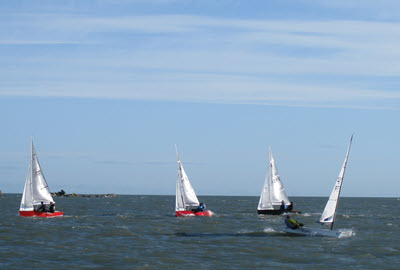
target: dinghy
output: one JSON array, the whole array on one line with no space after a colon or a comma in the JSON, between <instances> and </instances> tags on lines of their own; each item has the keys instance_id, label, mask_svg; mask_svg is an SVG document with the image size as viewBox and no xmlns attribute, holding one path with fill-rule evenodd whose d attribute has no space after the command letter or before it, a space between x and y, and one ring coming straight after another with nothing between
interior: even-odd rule
<instances>
[{"instance_id":1,"label":"dinghy","mask_svg":"<svg viewBox=\"0 0 400 270\"><path fill-rule=\"evenodd\" d=\"M279 215L286 212L293 212L300 213L300 211L294 211L292 203L290 202L280 178L278 171L276 167L275 161L272 155L271 149L269 147L269 172L266 177L263 188L261 193L259 202L257 210L258 214Z\"/></svg>"},{"instance_id":2,"label":"dinghy","mask_svg":"<svg viewBox=\"0 0 400 270\"><path fill-rule=\"evenodd\" d=\"M210 210L200 211L196 211L196 210L200 204L193 188L191 185L187 175L183 167L178 155L177 148L176 150L177 159L178 167L178 174L176 188L176 201L175 212L177 217L188 216L212 216L212 212Z\"/></svg>"},{"instance_id":3,"label":"dinghy","mask_svg":"<svg viewBox=\"0 0 400 270\"><path fill-rule=\"evenodd\" d=\"M31 160L26 180L19 211L20 216L31 217L50 217L63 216L63 212L57 212L59 211L52 212L42 211L38 211L42 204L48 209L51 203L54 204L54 201L49 190L49 188L44 176L38 160L34 146L32 140L31 145Z\"/></svg>"},{"instance_id":4,"label":"dinghy","mask_svg":"<svg viewBox=\"0 0 400 270\"><path fill-rule=\"evenodd\" d=\"M292 234L314 236L320 236L335 237L339 238L343 232L333 230L334 221L335 223L336 212L338 205L341 189L345 172L349 154L353 137L352 134L350 141L347 152L346 157L340 172L330 196L323 212L318 222L322 224L326 224L330 226L329 230L323 229L307 228L303 228L291 229L287 227L284 228L284 231Z\"/></svg>"},{"instance_id":5,"label":"dinghy","mask_svg":"<svg viewBox=\"0 0 400 270\"><path fill-rule=\"evenodd\" d=\"M323 229L311 228L300 227L296 229L293 229L286 227L285 226L283 230L287 233L302 236L321 236L328 237L339 238L341 234L341 232L340 231L330 230Z\"/></svg>"}]
</instances>

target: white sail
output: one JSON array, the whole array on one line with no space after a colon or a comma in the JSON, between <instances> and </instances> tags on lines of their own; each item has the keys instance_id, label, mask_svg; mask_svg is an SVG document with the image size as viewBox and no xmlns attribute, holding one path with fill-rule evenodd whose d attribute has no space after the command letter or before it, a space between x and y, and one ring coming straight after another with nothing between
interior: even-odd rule
<instances>
[{"instance_id":1,"label":"white sail","mask_svg":"<svg viewBox=\"0 0 400 270\"><path fill-rule=\"evenodd\" d=\"M263 188L261 193L259 202L258 206L258 210L270 210L274 209L272 205L281 205L283 201L287 205L291 204L290 203L284 187L280 179L280 177L273 158L271 149L269 149L269 172L265 180Z\"/></svg>"},{"instance_id":2,"label":"white sail","mask_svg":"<svg viewBox=\"0 0 400 270\"><path fill-rule=\"evenodd\" d=\"M23 193L20 206L20 211L33 211L33 204L32 189L31 166L30 164L28 171L28 173L26 179Z\"/></svg>"},{"instance_id":3,"label":"white sail","mask_svg":"<svg viewBox=\"0 0 400 270\"><path fill-rule=\"evenodd\" d=\"M353 137L353 135L352 134L350 141L347 152L346 157L338 177L335 183L334 187L319 221L321 223L331 224L331 230L335 220L337 205L338 207L339 198L342 185L346 167Z\"/></svg>"},{"instance_id":4,"label":"white sail","mask_svg":"<svg viewBox=\"0 0 400 270\"><path fill-rule=\"evenodd\" d=\"M178 171L178 175L176 189L176 206L175 211L185 211L188 206L192 206L195 207L199 205L199 202L194 190L190 183L190 182L186 173L185 172L177 152Z\"/></svg>"},{"instance_id":5,"label":"white sail","mask_svg":"<svg viewBox=\"0 0 400 270\"><path fill-rule=\"evenodd\" d=\"M20 207L20 211L34 211L34 204L39 204L42 202L45 204L49 204L54 201L52 197L47 183L42 172L36 153L32 140L31 147L31 161L29 170L25 185Z\"/></svg>"},{"instance_id":6,"label":"white sail","mask_svg":"<svg viewBox=\"0 0 400 270\"><path fill-rule=\"evenodd\" d=\"M269 179L268 175L267 175L262 189L258 206L258 210L272 210L273 208L271 201L269 190Z\"/></svg>"},{"instance_id":7,"label":"white sail","mask_svg":"<svg viewBox=\"0 0 400 270\"><path fill-rule=\"evenodd\" d=\"M281 205L283 200L285 205L289 205L290 203L289 199L287 195L284 187L280 179L280 178L271 150L270 151L270 158L271 178L271 196L272 204L275 205Z\"/></svg>"}]
</instances>

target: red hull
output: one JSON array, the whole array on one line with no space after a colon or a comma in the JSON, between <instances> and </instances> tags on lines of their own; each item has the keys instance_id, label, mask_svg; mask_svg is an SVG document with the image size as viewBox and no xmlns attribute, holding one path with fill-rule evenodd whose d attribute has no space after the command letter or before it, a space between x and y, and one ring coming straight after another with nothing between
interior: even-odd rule
<instances>
[{"instance_id":1,"label":"red hull","mask_svg":"<svg viewBox=\"0 0 400 270\"><path fill-rule=\"evenodd\" d=\"M177 217L192 216L206 216L210 217L212 216L212 212L209 210L207 210L203 212L186 211L176 211L176 215Z\"/></svg>"},{"instance_id":2,"label":"red hull","mask_svg":"<svg viewBox=\"0 0 400 270\"><path fill-rule=\"evenodd\" d=\"M49 212L33 211L20 211L20 216L29 217L52 217L63 216L63 212L59 212L57 211L53 213Z\"/></svg>"}]
</instances>

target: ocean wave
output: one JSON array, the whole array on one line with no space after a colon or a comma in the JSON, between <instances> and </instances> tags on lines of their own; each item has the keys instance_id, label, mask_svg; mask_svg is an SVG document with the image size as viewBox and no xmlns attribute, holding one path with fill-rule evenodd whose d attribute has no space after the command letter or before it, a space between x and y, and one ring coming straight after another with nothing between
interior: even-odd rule
<instances>
[{"instance_id":1,"label":"ocean wave","mask_svg":"<svg viewBox=\"0 0 400 270\"><path fill-rule=\"evenodd\" d=\"M267 233L276 232L276 230L272 229L274 228L268 227L264 229L263 232Z\"/></svg>"},{"instance_id":2,"label":"ocean wave","mask_svg":"<svg viewBox=\"0 0 400 270\"><path fill-rule=\"evenodd\" d=\"M211 212L213 217L218 217L220 216L216 213L212 211Z\"/></svg>"},{"instance_id":3,"label":"ocean wave","mask_svg":"<svg viewBox=\"0 0 400 270\"><path fill-rule=\"evenodd\" d=\"M356 233L354 229L340 229L339 232L340 230L341 234L339 238L348 238L356 235Z\"/></svg>"},{"instance_id":4,"label":"ocean wave","mask_svg":"<svg viewBox=\"0 0 400 270\"><path fill-rule=\"evenodd\" d=\"M72 229L97 229L95 227L89 226L72 226Z\"/></svg>"}]
</instances>

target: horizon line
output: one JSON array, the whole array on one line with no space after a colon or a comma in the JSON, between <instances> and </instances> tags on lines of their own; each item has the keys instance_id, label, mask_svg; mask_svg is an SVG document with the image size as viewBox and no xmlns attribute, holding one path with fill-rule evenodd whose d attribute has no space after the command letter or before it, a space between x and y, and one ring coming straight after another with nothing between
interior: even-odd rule
<instances>
[{"instance_id":1,"label":"horizon line","mask_svg":"<svg viewBox=\"0 0 400 270\"><path fill-rule=\"evenodd\" d=\"M175 196L175 194L129 194L107 193L77 193L73 192L71 193L67 193L67 195L73 194L82 195L104 195L111 194L119 196ZM396 196L343 196L339 196L342 198L384 198L399 199L400 197L400 196L394 197ZM196 195L199 197L261 197L258 195ZM302 195L291 195L290 197L301 197L322 198L326 198L330 196ZM22 193L8 193L2 192L3 196L8 194L11 195L22 195ZM51 192L54 193L56 192Z\"/></svg>"}]
</instances>

